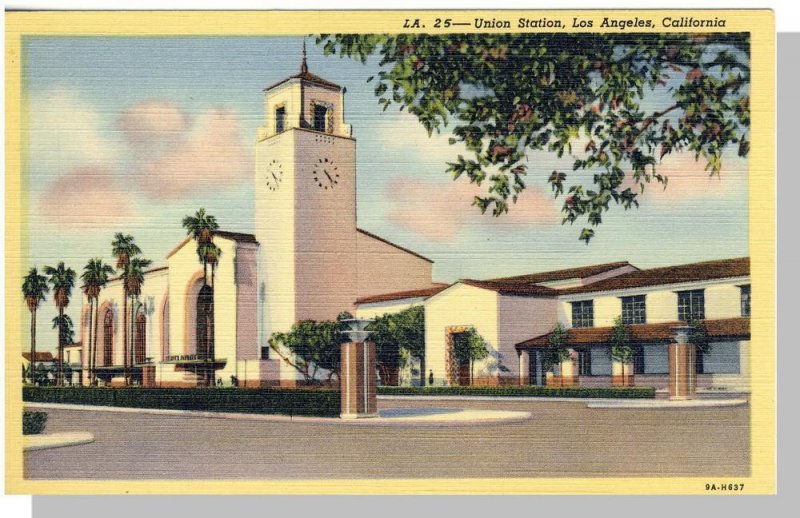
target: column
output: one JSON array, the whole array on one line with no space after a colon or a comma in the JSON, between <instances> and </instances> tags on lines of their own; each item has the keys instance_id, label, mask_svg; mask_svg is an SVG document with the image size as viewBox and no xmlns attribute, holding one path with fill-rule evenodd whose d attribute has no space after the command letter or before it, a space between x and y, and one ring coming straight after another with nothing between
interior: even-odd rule
<instances>
[{"instance_id":1,"label":"column","mask_svg":"<svg viewBox=\"0 0 800 518\"><path fill-rule=\"evenodd\" d=\"M529 360L529 353L527 350L523 350L519 352L518 356L519 362L519 385L530 385Z\"/></svg>"},{"instance_id":2,"label":"column","mask_svg":"<svg viewBox=\"0 0 800 518\"><path fill-rule=\"evenodd\" d=\"M340 371L341 405L340 418L345 419L352 419L378 416L377 407L376 387L377 381L376 376L375 345L372 341L365 342L349 342L341 345L341 367Z\"/></svg>"},{"instance_id":3,"label":"column","mask_svg":"<svg viewBox=\"0 0 800 518\"><path fill-rule=\"evenodd\" d=\"M695 362L696 348L694 344L688 343L688 336L691 328L687 326L673 328L675 335L673 341L668 347L669 379L669 395L671 400L686 400L695 398L696 390L696 383Z\"/></svg>"}]
</instances>

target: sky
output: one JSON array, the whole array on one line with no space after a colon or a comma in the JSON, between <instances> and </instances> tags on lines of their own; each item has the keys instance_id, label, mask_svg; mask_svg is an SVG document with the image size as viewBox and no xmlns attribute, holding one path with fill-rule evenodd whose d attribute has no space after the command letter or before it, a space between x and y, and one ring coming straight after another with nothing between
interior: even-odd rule
<instances>
[{"instance_id":1,"label":"sky","mask_svg":"<svg viewBox=\"0 0 800 518\"><path fill-rule=\"evenodd\" d=\"M79 273L90 256L112 261L110 243L115 232L131 233L155 266L166 264L165 256L185 235L180 219L202 207L216 216L223 230L253 232L253 171L255 131L263 120L263 88L299 71L302 38L213 37L107 38L29 37L23 41L23 92L29 132L23 175L28 204L26 223L27 266L53 265L62 260ZM345 87L345 118L357 140L358 226L434 259L434 281L450 282L459 278L486 278L624 260L643 268L748 255L747 161L726 153L720 178L709 178L702 164L686 153L666 156L660 170L671 177L666 191L652 184L644 193L640 208L626 212L617 206L607 213L589 246L577 239L582 225L561 225L560 200L554 200L545 180L554 169L571 170L571 160L560 161L544 151L528 154L528 187L510 213L499 218L481 214L470 203L477 190L465 180L452 181L445 164L465 150L448 144L447 132L429 137L415 118L392 107L384 113L366 79L378 70L374 58L364 64L335 56L325 57L309 38L308 63L310 71ZM53 351L56 335L49 323L55 312L49 297L39 316L40 349ZM80 303L72 303L68 312L76 323ZM664 93L654 93L647 101L657 103Z\"/></svg>"}]
</instances>

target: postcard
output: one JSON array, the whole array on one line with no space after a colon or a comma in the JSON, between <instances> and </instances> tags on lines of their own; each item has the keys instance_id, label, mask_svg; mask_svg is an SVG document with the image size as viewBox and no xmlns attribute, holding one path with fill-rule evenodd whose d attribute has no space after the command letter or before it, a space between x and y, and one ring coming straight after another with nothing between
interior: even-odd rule
<instances>
[{"instance_id":1,"label":"postcard","mask_svg":"<svg viewBox=\"0 0 800 518\"><path fill-rule=\"evenodd\" d=\"M775 187L774 18L769 10L490 11L8 12L6 31L6 490L34 494L540 494L767 494L775 492Z\"/></svg>"}]
</instances>

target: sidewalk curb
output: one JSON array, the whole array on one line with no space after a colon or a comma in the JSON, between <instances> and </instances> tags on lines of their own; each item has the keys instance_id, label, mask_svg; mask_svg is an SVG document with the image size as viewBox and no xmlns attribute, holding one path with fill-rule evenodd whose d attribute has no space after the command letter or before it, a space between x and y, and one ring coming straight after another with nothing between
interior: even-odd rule
<instances>
[{"instance_id":1,"label":"sidewalk curb","mask_svg":"<svg viewBox=\"0 0 800 518\"><path fill-rule=\"evenodd\" d=\"M92 443L95 439L92 433L85 432L60 432L62 433L26 435L23 436L23 450L24 452L63 447Z\"/></svg>"},{"instance_id":2,"label":"sidewalk curb","mask_svg":"<svg viewBox=\"0 0 800 518\"><path fill-rule=\"evenodd\" d=\"M349 426L413 426L417 427L432 426L465 426L503 424L523 422L532 419L531 412L515 411L440 409L450 411L440 416L430 415L391 417L381 417L358 419L348 419L300 416L291 416L268 414L229 413L181 410L115 407L69 404L23 402L25 407L106 412L130 413L223 419L230 419L275 422L295 422L309 424L319 424Z\"/></svg>"},{"instance_id":3,"label":"sidewalk curb","mask_svg":"<svg viewBox=\"0 0 800 518\"><path fill-rule=\"evenodd\" d=\"M671 401L667 400L655 400L644 402L632 402L626 401L587 403L587 408L594 409L665 409L669 410L703 408L737 407L747 405L748 401L743 399L696 400Z\"/></svg>"}]
</instances>

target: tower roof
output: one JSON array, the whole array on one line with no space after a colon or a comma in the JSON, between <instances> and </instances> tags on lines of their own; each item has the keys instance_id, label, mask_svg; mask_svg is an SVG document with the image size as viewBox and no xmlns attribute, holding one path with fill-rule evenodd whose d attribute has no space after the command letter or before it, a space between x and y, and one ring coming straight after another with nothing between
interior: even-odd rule
<instances>
[{"instance_id":1,"label":"tower roof","mask_svg":"<svg viewBox=\"0 0 800 518\"><path fill-rule=\"evenodd\" d=\"M341 86L329 81L309 72L308 69L306 55L305 40L303 46L301 65L299 74L295 74L264 88L265 92L283 84L293 79L298 79L324 87L341 90Z\"/></svg>"}]
</instances>

